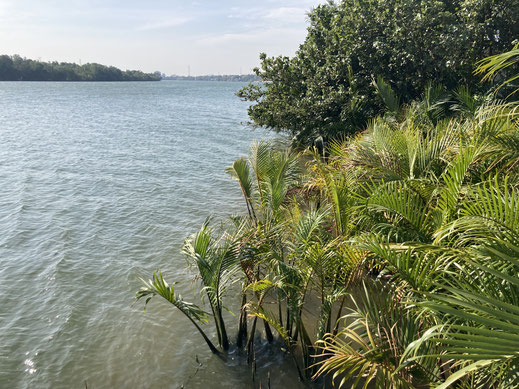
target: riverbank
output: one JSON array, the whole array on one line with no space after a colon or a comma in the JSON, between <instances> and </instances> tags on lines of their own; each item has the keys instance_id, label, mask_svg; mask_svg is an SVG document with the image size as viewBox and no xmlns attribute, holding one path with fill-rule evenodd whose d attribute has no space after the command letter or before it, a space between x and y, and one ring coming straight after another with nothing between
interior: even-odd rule
<instances>
[{"instance_id":1,"label":"riverbank","mask_svg":"<svg viewBox=\"0 0 519 389\"><path fill-rule=\"evenodd\" d=\"M160 81L162 77L160 72L150 73L146 73L136 70L122 70L112 66L107 66L95 63L90 63L79 65L75 63L59 62L46 62L23 58L18 55L9 56L7 55L0 55L0 81L84 81L88 82L103 81Z\"/></svg>"}]
</instances>

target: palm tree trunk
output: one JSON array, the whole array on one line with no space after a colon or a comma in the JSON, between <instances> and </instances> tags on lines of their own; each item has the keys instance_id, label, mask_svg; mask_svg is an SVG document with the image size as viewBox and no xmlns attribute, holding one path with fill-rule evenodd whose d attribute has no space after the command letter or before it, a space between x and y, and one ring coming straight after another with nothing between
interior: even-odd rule
<instances>
[{"instance_id":1,"label":"palm tree trunk","mask_svg":"<svg viewBox=\"0 0 519 389\"><path fill-rule=\"evenodd\" d=\"M201 328L189 315L186 315L188 318L197 329L200 333L206 342L210 349L212 353L216 354L220 354L220 353Z\"/></svg>"},{"instance_id":2,"label":"palm tree trunk","mask_svg":"<svg viewBox=\"0 0 519 389\"><path fill-rule=\"evenodd\" d=\"M226 330L225 323L224 323L221 310L219 312L218 320L220 321L220 325L222 341L222 348L227 351L229 348L229 343L228 336Z\"/></svg>"},{"instance_id":3,"label":"palm tree trunk","mask_svg":"<svg viewBox=\"0 0 519 389\"><path fill-rule=\"evenodd\" d=\"M339 321L341 317L342 313L342 311L345 301L346 296L345 294L342 298L341 303L338 310L337 315L337 317L333 332L333 335L336 336L338 332L339 325Z\"/></svg>"},{"instance_id":4,"label":"palm tree trunk","mask_svg":"<svg viewBox=\"0 0 519 389\"><path fill-rule=\"evenodd\" d=\"M216 311L214 306L210 303L212 314L213 312L213 316L217 333L218 338L218 342L221 347L222 345L222 337L219 320L218 321L217 311ZM208 296L208 300L211 301L209 294Z\"/></svg>"},{"instance_id":5,"label":"palm tree trunk","mask_svg":"<svg viewBox=\"0 0 519 389\"><path fill-rule=\"evenodd\" d=\"M243 293L240 313L239 324L239 329L237 337L237 347L240 348L243 346L243 340L246 339L247 335L247 310L245 306L246 304L246 297L247 299L246 293Z\"/></svg>"},{"instance_id":6,"label":"palm tree trunk","mask_svg":"<svg viewBox=\"0 0 519 389\"><path fill-rule=\"evenodd\" d=\"M269 325L267 321L265 320L263 320L266 334L266 337L269 343L271 343L273 340L273 335Z\"/></svg>"},{"instance_id":7,"label":"palm tree trunk","mask_svg":"<svg viewBox=\"0 0 519 389\"><path fill-rule=\"evenodd\" d=\"M257 318L259 317L255 316L253 322L251 330L249 334L249 335L246 348L247 348L248 358L248 363L250 363L250 358L252 354L253 350L254 341L254 337L256 328L257 320Z\"/></svg>"},{"instance_id":8,"label":"palm tree trunk","mask_svg":"<svg viewBox=\"0 0 519 389\"><path fill-rule=\"evenodd\" d=\"M283 327L283 320L281 304L281 299L278 293L278 311L280 327Z\"/></svg>"}]
</instances>

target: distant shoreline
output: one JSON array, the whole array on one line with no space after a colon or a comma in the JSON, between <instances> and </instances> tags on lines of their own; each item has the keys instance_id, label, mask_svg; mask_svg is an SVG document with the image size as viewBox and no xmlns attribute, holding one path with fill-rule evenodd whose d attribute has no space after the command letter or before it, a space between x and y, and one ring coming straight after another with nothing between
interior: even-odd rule
<instances>
[{"instance_id":1,"label":"distant shoreline","mask_svg":"<svg viewBox=\"0 0 519 389\"><path fill-rule=\"evenodd\" d=\"M18 55L0 55L0 81L44 81L67 82L109 82L132 81L159 81L163 78L161 72L147 73L137 70L126 70L124 71L113 66L107 66L95 63L89 63L81 65L75 63L59 62L45 62L24 58Z\"/></svg>"},{"instance_id":2,"label":"distant shoreline","mask_svg":"<svg viewBox=\"0 0 519 389\"><path fill-rule=\"evenodd\" d=\"M209 82L223 82L221 83L230 82L261 82L261 80L248 80L232 79L224 80L202 79L182 79L162 78L164 79L150 80L25 80L21 79L17 80L8 80L0 79L0 83L5 82L29 82L42 83L47 82L70 83L99 83L103 82L110 83L136 82L149 82L172 81L184 81L188 82L192 81Z\"/></svg>"},{"instance_id":3,"label":"distant shoreline","mask_svg":"<svg viewBox=\"0 0 519 389\"><path fill-rule=\"evenodd\" d=\"M218 75L187 76L173 75L167 76L159 71L152 73L147 73L137 70L122 70L113 66L107 66L95 63L80 64L63 62L47 62L29 59L16 55L0 55L0 81L11 81L50 82L119 82L175 80L190 81L252 82L261 81L260 77L254 74L236 75L238 74Z\"/></svg>"},{"instance_id":4,"label":"distant shoreline","mask_svg":"<svg viewBox=\"0 0 519 389\"><path fill-rule=\"evenodd\" d=\"M246 75L214 75L192 76L180 76L174 75L162 77L163 80L170 80L193 81L209 81L232 82L248 82L261 81L261 78L253 74L248 74Z\"/></svg>"},{"instance_id":5,"label":"distant shoreline","mask_svg":"<svg viewBox=\"0 0 519 389\"><path fill-rule=\"evenodd\" d=\"M157 82L162 81L161 79L155 80L26 80L22 79L16 80L8 80L0 79L0 83L5 82L15 82L20 83L27 82L42 83L46 82L67 83L99 83L103 82L110 83L137 82Z\"/></svg>"}]
</instances>

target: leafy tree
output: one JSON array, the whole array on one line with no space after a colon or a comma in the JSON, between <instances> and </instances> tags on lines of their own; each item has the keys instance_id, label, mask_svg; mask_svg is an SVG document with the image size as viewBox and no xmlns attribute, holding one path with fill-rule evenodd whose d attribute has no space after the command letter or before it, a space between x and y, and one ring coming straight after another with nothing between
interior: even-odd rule
<instances>
[{"instance_id":1,"label":"leafy tree","mask_svg":"<svg viewBox=\"0 0 519 389\"><path fill-rule=\"evenodd\" d=\"M261 66L254 71L264 81L263 85L251 84L237 93L241 98L255 103L249 107L249 115L253 124L267 127L277 132L285 132L294 137L295 144L309 145L320 135L327 139L353 133L365 126L367 120L379 113L382 104L372 83L378 77L384 79L406 103L417 99L431 79L451 91L462 85L470 85L474 91L484 91L489 84L481 84L473 72L475 62L484 57L509 50L519 35L519 3L515 0L343 0L338 3L329 2L310 11L307 37L293 58L285 56L269 57L265 53L260 54Z\"/></svg>"},{"instance_id":2,"label":"leafy tree","mask_svg":"<svg viewBox=\"0 0 519 389\"><path fill-rule=\"evenodd\" d=\"M1 55L0 58L0 80L4 81L7 80L11 80L16 78L16 71L13 65L13 61L10 56L5 55Z\"/></svg>"}]
</instances>

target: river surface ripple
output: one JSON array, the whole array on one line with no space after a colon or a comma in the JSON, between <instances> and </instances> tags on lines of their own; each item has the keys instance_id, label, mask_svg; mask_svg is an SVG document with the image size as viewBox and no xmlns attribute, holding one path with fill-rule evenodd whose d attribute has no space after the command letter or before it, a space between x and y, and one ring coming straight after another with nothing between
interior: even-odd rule
<instances>
[{"instance_id":1,"label":"river surface ripple","mask_svg":"<svg viewBox=\"0 0 519 389\"><path fill-rule=\"evenodd\" d=\"M163 269L167 280L183 281L178 287L189 297L195 292L180 247L185 237L196 230L210 213L220 217L244 211L239 188L223 171L234 159L246 153L252 139L264 137L266 133L244 127L247 105L233 94L244 84L232 83L167 81L151 83L0 83L0 338L0 388L179 388L252 388L249 369L237 353L223 361L210 355L203 341L182 315L166 304L153 302L146 312L133 300L141 277L149 277L155 269ZM271 372L273 381L286 387L299 387L290 363L266 347L258 358L259 369Z\"/></svg>"}]
</instances>

